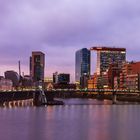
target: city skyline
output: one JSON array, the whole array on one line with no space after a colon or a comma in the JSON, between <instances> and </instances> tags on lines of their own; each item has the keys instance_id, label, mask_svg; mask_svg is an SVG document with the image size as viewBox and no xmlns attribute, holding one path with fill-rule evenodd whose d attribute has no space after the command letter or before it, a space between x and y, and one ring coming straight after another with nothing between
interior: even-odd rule
<instances>
[{"instance_id":1,"label":"city skyline","mask_svg":"<svg viewBox=\"0 0 140 140\"><path fill-rule=\"evenodd\" d=\"M18 2L17 0L11 2L7 1L0 1L0 15L1 19L0 28L1 32L0 33L0 53L1 51L0 60L1 67L0 71L0 75L3 75L4 71L9 70L13 70L18 71L18 61L21 60L21 70L25 72L25 74L29 74L29 57L32 51L43 51L46 55L46 59L45 76L51 76L56 71L70 73L74 80L75 58L75 53L78 49L85 48L90 48L97 45L122 47L126 48L127 52L127 60L132 60L136 61L140 60L139 55L140 47L139 49L140 42L139 38L140 32L139 27L140 19L139 12L140 6L137 4L138 0L130 1L122 0L115 1L107 0L106 2L96 1L89 0L85 2L78 1L62 0L58 2L54 1L49 2L44 0L42 2L36 1L22 1Z\"/></svg>"},{"instance_id":2,"label":"city skyline","mask_svg":"<svg viewBox=\"0 0 140 140\"><path fill-rule=\"evenodd\" d=\"M140 38L140 0L0 0L0 115L1 113L0 122L1 126L0 131L1 140L95 140L139 140L140 119Z\"/></svg>"}]
</instances>

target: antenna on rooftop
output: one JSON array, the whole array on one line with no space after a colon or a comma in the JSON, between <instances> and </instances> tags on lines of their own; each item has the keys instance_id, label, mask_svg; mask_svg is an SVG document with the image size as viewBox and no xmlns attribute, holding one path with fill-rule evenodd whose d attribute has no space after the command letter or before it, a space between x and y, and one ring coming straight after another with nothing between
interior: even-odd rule
<instances>
[{"instance_id":1,"label":"antenna on rooftop","mask_svg":"<svg viewBox=\"0 0 140 140\"><path fill-rule=\"evenodd\" d=\"M21 70L20 61L18 61L19 70L19 74L21 77Z\"/></svg>"}]
</instances>

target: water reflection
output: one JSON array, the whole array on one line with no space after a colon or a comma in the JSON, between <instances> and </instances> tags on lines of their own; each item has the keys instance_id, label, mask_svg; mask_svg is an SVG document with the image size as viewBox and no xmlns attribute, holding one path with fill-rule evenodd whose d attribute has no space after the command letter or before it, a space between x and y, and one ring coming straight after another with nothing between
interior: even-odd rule
<instances>
[{"instance_id":1,"label":"water reflection","mask_svg":"<svg viewBox=\"0 0 140 140\"><path fill-rule=\"evenodd\" d=\"M65 100L65 106L58 106L36 107L18 107L10 108L6 107L4 108L0 108L0 118L1 130L0 128L1 139L6 140L16 139L25 140L66 140L135 140L139 139L139 135L140 123L139 119L140 117L140 109L139 105L110 105L106 105L108 101L101 101L84 99L73 99L69 100Z\"/></svg>"},{"instance_id":2,"label":"water reflection","mask_svg":"<svg viewBox=\"0 0 140 140\"><path fill-rule=\"evenodd\" d=\"M28 99L30 100L20 100L16 101L4 102L2 107L9 108L22 107L33 106L33 99Z\"/></svg>"}]
</instances>

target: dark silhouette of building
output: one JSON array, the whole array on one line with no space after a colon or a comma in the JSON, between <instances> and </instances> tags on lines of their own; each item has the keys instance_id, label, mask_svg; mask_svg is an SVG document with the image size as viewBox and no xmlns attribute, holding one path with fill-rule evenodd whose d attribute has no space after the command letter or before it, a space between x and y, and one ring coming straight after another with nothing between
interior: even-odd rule
<instances>
[{"instance_id":1,"label":"dark silhouette of building","mask_svg":"<svg viewBox=\"0 0 140 140\"><path fill-rule=\"evenodd\" d=\"M13 71L7 71L3 74L5 74L5 79L8 79L12 81L13 83L13 87L18 87L19 86L20 78L19 74L17 72Z\"/></svg>"},{"instance_id":2,"label":"dark silhouette of building","mask_svg":"<svg viewBox=\"0 0 140 140\"><path fill-rule=\"evenodd\" d=\"M56 72L54 73L53 74L53 88L56 89L76 89L76 84L70 84L70 74L62 73L58 74L60 73Z\"/></svg>"},{"instance_id":3,"label":"dark silhouette of building","mask_svg":"<svg viewBox=\"0 0 140 140\"><path fill-rule=\"evenodd\" d=\"M0 76L0 80L5 78L4 77L4 76Z\"/></svg>"},{"instance_id":4,"label":"dark silhouette of building","mask_svg":"<svg viewBox=\"0 0 140 140\"><path fill-rule=\"evenodd\" d=\"M53 83L58 83L58 72L54 72L56 73L53 73Z\"/></svg>"},{"instance_id":5,"label":"dark silhouette of building","mask_svg":"<svg viewBox=\"0 0 140 140\"><path fill-rule=\"evenodd\" d=\"M53 84L53 88L56 89L76 89L76 84Z\"/></svg>"},{"instance_id":6,"label":"dark silhouette of building","mask_svg":"<svg viewBox=\"0 0 140 140\"><path fill-rule=\"evenodd\" d=\"M62 73L58 75L58 84L69 84L70 82L70 74L66 74Z\"/></svg>"},{"instance_id":7,"label":"dark silhouette of building","mask_svg":"<svg viewBox=\"0 0 140 140\"><path fill-rule=\"evenodd\" d=\"M69 84L70 82L70 74L60 73L59 75L58 72L54 72L56 73L53 73L53 83L58 84Z\"/></svg>"},{"instance_id":8,"label":"dark silhouette of building","mask_svg":"<svg viewBox=\"0 0 140 140\"><path fill-rule=\"evenodd\" d=\"M33 86L33 82L31 77L28 75L24 75L26 76L22 77L22 87L25 88L31 88Z\"/></svg>"}]
</instances>

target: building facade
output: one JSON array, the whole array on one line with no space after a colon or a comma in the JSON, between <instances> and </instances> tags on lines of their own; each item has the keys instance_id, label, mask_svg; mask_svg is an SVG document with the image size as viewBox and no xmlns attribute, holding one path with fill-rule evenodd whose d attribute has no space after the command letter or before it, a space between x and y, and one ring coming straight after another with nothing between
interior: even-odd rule
<instances>
[{"instance_id":1,"label":"building facade","mask_svg":"<svg viewBox=\"0 0 140 140\"><path fill-rule=\"evenodd\" d=\"M4 79L0 79L0 90L12 90L13 88L13 84L12 80L7 79L3 78Z\"/></svg>"},{"instance_id":2,"label":"building facade","mask_svg":"<svg viewBox=\"0 0 140 140\"><path fill-rule=\"evenodd\" d=\"M87 81L87 80L90 75L90 50L86 49L88 48L85 48L81 49L76 52L75 61L75 78L76 82L80 84L83 89L87 84L86 85Z\"/></svg>"},{"instance_id":3,"label":"building facade","mask_svg":"<svg viewBox=\"0 0 140 140\"><path fill-rule=\"evenodd\" d=\"M58 72L54 72L56 73L53 73L53 83L56 84L69 84L70 82L70 74L62 73L58 74Z\"/></svg>"},{"instance_id":4,"label":"building facade","mask_svg":"<svg viewBox=\"0 0 140 140\"><path fill-rule=\"evenodd\" d=\"M115 88L120 88L119 84L120 86L120 74L122 71L122 67L120 67L118 63L113 63L109 65L108 72L107 71L108 75L108 88L114 89Z\"/></svg>"},{"instance_id":5,"label":"building facade","mask_svg":"<svg viewBox=\"0 0 140 140\"><path fill-rule=\"evenodd\" d=\"M140 77L140 62L128 62L124 64L123 63L122 71L120 75L120 88L123 89L135 89L139 90L140 88L140 79L139 81Z\"/></svg>"},{"instance_id":6,"label":"building facade","mask_svg":"<svg viewBox=\"0 0 140 140\"><path fill-rule=\"evenodd\" d=\"M140 74L136 73L138 74L130 74L126 76L126 89L131 90L140 90Z\"/></svg>"},{"instance_id":7,"label":"building facade","mask_svg":"<svg viewBox=\"0 0 140 140\"><path fill-rule=\"evenodd\" d=\"M106 72L109 67L110 64L115 63L116 63L121 67L124 62L125 64L126 58L126 49L124 48L118 48L102 47L93 47L89 50L92 50L97 51L97 60L96 71L98 75L100 75L104 72Z\"/></svg>"},{"instance_id":8,"label":"building facade","mask_svg":"<svg viewBox=\"0 0 140 140\"><path fill-rule=\"evenodd\" d=\"M32 57L30 57L30 75L32 78L34 82L39 81L40 81L44 80L44 76L45 62L45 54L41 52L32 52Z\"/></svg>"}]
</instances>

